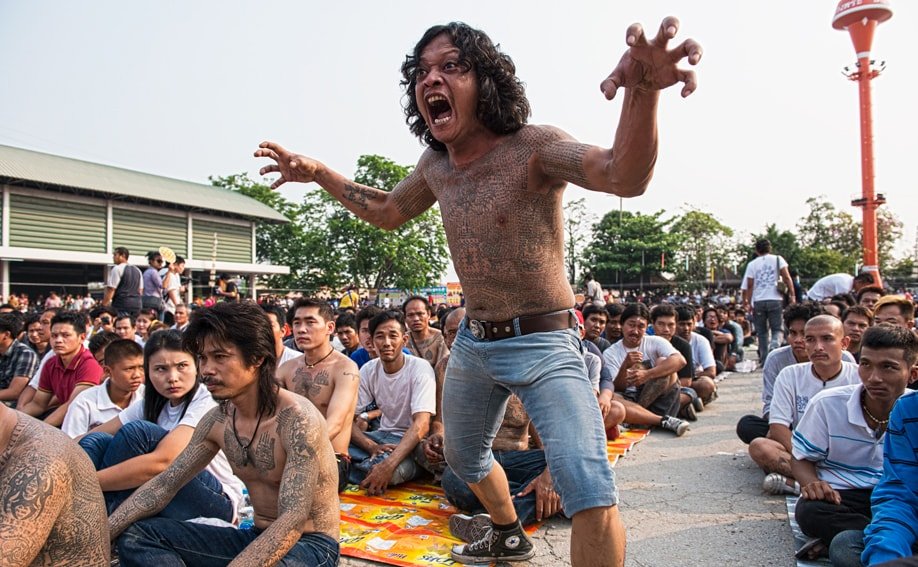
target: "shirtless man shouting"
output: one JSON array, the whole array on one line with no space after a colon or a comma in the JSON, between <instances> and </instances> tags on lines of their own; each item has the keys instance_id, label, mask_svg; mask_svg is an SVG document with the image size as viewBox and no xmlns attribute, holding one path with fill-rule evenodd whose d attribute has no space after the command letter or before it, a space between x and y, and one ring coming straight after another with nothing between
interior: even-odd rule
<instances>
[{"instance_id":1,"label":"shirtless man shouting","mask_svg":"<svg viewBox=\"0 0 918 567\"><path fill-rule=\"evenodd\" d=\"M283 560L285 564L308 565L336 565L339 553L339 503L337 495L337 470L325 423L317 409L304 398L278 387L275 377L276 352L270 322L260 307L252 303L223 302L194 312L183 339L198 356L202 382L221 404L202 417L187 447L169 468L140 487L109 517L112 538L118 538L119 557L123 566L194 565L272 566ZM233 471L248 487L255 513L255 527L250 530L212 526L152 516L165 507L180 488L199 473L220 450L224 451Z\"/></svg>"},{"instance_id":2,"label":"shirtless man shouting","mask_svg":"<svg viewBox=\"0 0 918 567\"><path fill-rule=\"evenodd\" d=\"M325 417L329 435L338 464L339 475L338 488L339 492L345 488L350 468L348 450L358 394L359 371L355 362L333 348L329 338L335 331L335 321L332 308L324 301L300 298L291 306L294 338L303 355L286 363L278 369L277 376L283 387L306 398L314 404Z\"/></svg>"},{"instance_id":3,"label":"shirtless man shouting","mask_svg":"<svg viewBox=\"0 0 918 567\"><path fill-rule=\"evenodd\" d=\"M0 566L57 565L96 567L108 566L110 548L105 504L92 464L84 452L66 435L59 430L0 404Z\"/></svg>"},{"instance_id":4,"label":"shirtless man shouting","mask_svg":"<svg viewBox=\"0 0 918 567\"><path fill-rule=\"evenodd\" d=\"M431 27L402 64L406 117L410 130L429 146L410 175L390 193L354 183L315 159L293 153L272 142L263 142L254 155L273 159L260 173L281 173L273 188L289 181L317 183L357 216L385 230L399 227L438 201L453 261L465 294L467 313L451 355L444 392L445 456L451 468L466 482L489 512L493 526L479 540L453 548L453 559L465 563L525 560L535 552L514 511L506 477L492 457L490 441L499 427L510 392L520 398L542 437L549 466L565 512L573 516L571 565L623 565L625 537L618 513L614 477L606 456L602 418L586 372L573 310L574 298L564 269L562 195L568 182L592 190L628 197L641 195L649 185L657 155L656 112L660 90L683 81L683 97L696 89L695 73L677 68L680 59L695 65L702 54L699 44L689 39L668 51L667 44L678 32L678 20L666 17L654 38L647 38L637 23L626 30L627 51L600 88L609 100L624 88L622 113L612 150L580 143L556 127L526 125L531 109L513 63L484 33L459 22Z\"/></svg>"}]
</instances>

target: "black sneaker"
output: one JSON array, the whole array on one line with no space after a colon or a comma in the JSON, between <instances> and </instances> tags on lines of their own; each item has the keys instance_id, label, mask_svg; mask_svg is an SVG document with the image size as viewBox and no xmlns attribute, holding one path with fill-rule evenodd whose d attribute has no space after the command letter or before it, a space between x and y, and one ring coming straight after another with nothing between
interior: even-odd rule
<instances>
[{"instance_id":1,"label":"black sneaker","mask_svg":"<svg viewBox=\"0 0 918 567\"><path fill-rule=\"evenodd\" d=\"M689 426L688 423L678 418L670 416L664 416L661 421L661 428L674 432L677 437L681 437L685 432L689 430Z\"/></svg>"},{"instance_id":2,"label":"black sneaker","mask_svg":"<svg viewBox=\"0 0 918 567\"><path fill-rule=\"evenodd\" d=\"M499 561L526 561L535 555L533 543L526 534L519 523L514 528L504 531L498 531L489 526L479 539L469 543L453 546L451 556L454 561L463 564L486 564Z\"/></svg>"},{"instance_id":3,"label":"black sneaker","mask_svg":"<svg viewBox=\"0 0 918 567\"><path fill-rule=\"evenodd\" d=\"M487 530L491 527L492 523L489 515L483 513L472 516L464 514L453 514L449 520L449 528L452 535L458 539L465 542L472 542L477 540L482 537Z\"/></svg>"},{"instance_id":4,"label":"black sneaker","mask_svg":"<svg viewBox=\"0 0 918 567\"><path fill-rule=\"evenodd\" d=\"M679 417L686 420L694 422L698 420L696 413L693 403L691 402L682 407L679 413Z\"/></svg>"}]
</instances>

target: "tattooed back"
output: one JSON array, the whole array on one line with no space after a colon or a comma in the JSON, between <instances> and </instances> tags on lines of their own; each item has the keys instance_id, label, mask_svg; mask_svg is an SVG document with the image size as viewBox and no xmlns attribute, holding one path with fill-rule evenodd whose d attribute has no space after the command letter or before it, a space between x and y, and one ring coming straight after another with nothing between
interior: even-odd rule
<instances>
[{"instance_id":1,"label":"tattooed back","mask_svg":"<svg viewBox=\"0 0 918 567\"><path fill-rule=\"evenodd\" d=\"M109 535L106 509L94 468L83 450L61 431L17 412L4 408L0 413L0 540L0 565L65 566L95 567L109 564Z\"/></svg>"}]
</instances>

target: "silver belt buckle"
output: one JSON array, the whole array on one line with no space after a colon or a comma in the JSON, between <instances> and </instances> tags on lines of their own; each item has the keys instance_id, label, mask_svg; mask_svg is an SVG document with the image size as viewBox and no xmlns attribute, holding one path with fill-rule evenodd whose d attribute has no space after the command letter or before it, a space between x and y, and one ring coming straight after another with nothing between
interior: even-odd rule
<instances>
[{"instance_id":1,"label":"silver belt buckle","mask_svg":"<svg viewBox=\"0 0 918 567\"><path fill-rule=\"evenodd\" d=\"M481 321L470 319L468 321L468 326L471 333L476 339L482 340L486 338L486 333L485 328Z\"/></svg>"}]
</instances>

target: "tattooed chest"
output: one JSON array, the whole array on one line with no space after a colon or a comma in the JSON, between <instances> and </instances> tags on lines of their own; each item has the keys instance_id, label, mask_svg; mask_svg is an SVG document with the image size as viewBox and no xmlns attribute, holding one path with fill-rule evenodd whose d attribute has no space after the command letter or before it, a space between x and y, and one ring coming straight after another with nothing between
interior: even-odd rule
<instances>
[{"instance_id":1,"label":"tattooed chest","mask_svg":"<svg viewBox=\"0 0 918 567\"><path fill-rule=\"evenodd\" d=\"M310 369L303 367L296 370L293 379L293 391L298 394L309 399L315 403L322 399L328 391L331 383L331 376L329 371L324 369Z\"/></svg>"},{"instance_id":2,"label":"tattooed chest","mask_svg":"<svg viewBox=\"0 0 918 567\"><path fill-rule=\"evenodd\" d=\"M281 463L283 459L282 452L273 427L255 433L255 440L242 434L235 434L229 425L224 431L224 453L231 464L235 474L244 480L253 473L259 477L271 474L282 469Z\"/></svg>"}]
</instances>

